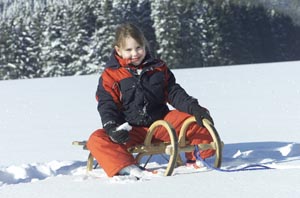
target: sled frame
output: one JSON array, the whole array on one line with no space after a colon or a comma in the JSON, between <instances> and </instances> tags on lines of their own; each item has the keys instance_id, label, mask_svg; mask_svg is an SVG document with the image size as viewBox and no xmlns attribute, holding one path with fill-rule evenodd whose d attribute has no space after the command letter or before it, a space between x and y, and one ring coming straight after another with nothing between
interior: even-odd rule
<instances>
[{"instance_id":1,"label":"sled frame","mask_svg":"<svg viewBox=\"0 0 300 198\"><path fill-rule=\"evenodd\" d=\"M189 117L183 124L178 136L177 137L176 132L172 125L166 121L162 120L155 121L148 129L148 133L145 139L143 144L134 146L127 149L131 154L138 154L134 157L139 163L144 156L150 156L158 154L165 154L169 155L169 161L166 168L164 175L167 176L171 176L175 167L179 166L184 164L180 156L180 152L193 152L195 149L195 145L189 145L185 138L187 129L191 123L196 122L195 117ZM215 156L214 167L218 168L221 166L222 158L222 152L223 144L216 129L207 119L203 119L203 124L210 134L213 140L210 144L201 144L197 145L200 150L204 150L211 149L215 150ZM152 143L152 138L154 134L157 127L164 127L167 131L170 138L170 142ZM90 152L87 161L87 172L92 171L94 162L94 157ZM84 150L88 150L86 146L87 141L75 141L71 144L82 146Z\"/></svg>"}]
</instances>

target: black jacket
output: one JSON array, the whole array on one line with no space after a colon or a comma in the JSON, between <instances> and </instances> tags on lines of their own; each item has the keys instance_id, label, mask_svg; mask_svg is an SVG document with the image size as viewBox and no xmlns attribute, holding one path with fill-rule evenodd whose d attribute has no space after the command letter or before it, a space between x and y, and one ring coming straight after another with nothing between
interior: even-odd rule
<instances>
[{"instance_id":1,"label":"black jacket","mask_svg":"<svg viewBox=\"0 0 300 198\"><path fill-rule=\"evenodd\" d=\"M163 118L169 111L167 103L171 104L175 108L181 111L192 114L191 104L195 103L198 104L197 100L187 94L185 90L177 83L173 74L163 61L157 59L153 59L150 55L147 55L139 69L132 65L121 66L113 53L104 70L99 80L96 95L98 102L98 108L104 127L106 123L113 123L120 124L127 122L134 126L143 126L148 127L155 121Z\"/></svg>"}]
</instances>

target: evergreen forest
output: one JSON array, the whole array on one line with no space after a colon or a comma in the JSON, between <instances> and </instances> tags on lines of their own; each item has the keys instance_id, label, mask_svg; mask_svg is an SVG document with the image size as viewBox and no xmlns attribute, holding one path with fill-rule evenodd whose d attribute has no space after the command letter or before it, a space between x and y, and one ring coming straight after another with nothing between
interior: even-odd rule
<instances>
[{"instance_id":1,"label":"evergreen forest","mask_svg":"<svg viewBox=\"0 0 300 198\"><path fill-rule=\"evenodd\" d=\"M100 72L111 53L115 30L118 25L125 22L132 22L141 28L149 42L151 53L155 56L164 60L170 68L186 68L220 66L257 63L300 60L300 5L299 0L254 0L250 1L242 0L0 0L0 80L82 75Z\"/></svg>"}]
</instances>

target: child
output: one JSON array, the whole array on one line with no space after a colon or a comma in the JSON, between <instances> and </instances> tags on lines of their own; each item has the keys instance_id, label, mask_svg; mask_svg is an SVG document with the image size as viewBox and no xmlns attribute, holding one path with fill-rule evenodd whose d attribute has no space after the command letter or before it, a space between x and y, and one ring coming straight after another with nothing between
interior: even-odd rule
<instances>
[{"instance_id":1,"label":"child","mask_svg":"<svg viewBox=\"0 0 300 198\"><path fill-rule=\"evenodd\" d=\"M174 75L163 61L158 59L154 59L149 53L148 44L142 32L134 24L126 23L117 28L115 37L114 50L100 78L96 93L96 97L98 101L98 108L103 124L103 129L96 130L90 137L87 144L89 150L109 177L116 175L126 175L130 174L139 177L142 173L131 153L127 151L128 148L144 142L148 128L154 121L162 119L168 121L174 128L178 134L184 121L191 116L195 116L197 123L193 123L187 131L186 138L192 145L203 143L208 143L212 141L210 134L203 126L202 119L205 118L214 123L208 111L199 105L196 99L188 95L182 87L176 83ZM155 133L153 137L156 141L168 141L169 137L165 129L158 129ZM195 156L191 153L186 153L186 157L188 161L195 162ZM210 150L210 152L204 152L200 155L204 158L212 156L214 152ZM127 122L131 127L117 127ZM169 110L167 103L173 106L177 110Z\"/></svg>"}]
</instances>

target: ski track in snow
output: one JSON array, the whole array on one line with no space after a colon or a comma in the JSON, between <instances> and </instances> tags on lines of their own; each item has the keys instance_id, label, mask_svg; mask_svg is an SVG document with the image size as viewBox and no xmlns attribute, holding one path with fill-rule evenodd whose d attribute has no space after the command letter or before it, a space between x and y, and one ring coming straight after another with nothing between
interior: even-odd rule
<instances>
[{"instance_id":1,"label":"ski track in snow","mask_svg":"<svg viewBox=\"0 0 300 198\"><path fill-rule=\"evenodd\" d=\"M0 167L0 188L7 185L14 185L24 183L35 182L52 177L63 176L65 175L72 176L78 181L82 180L83 181L93 179L106 178L107 181L111 183L127 183L145 181L149 180L152 176L141 180L137 180L129 176L127 177L118 177L108 178L102 169L98 169L88 173L86 171L86 161L59 161L55 160L47 163L36 163L17 165L13 165L6 167ZM295 168L300 169L300 165L289 165L286 163L293 161L300 161L300 156L299 152L300 148L300 144L291 142L252 142L248 143L225 144L223 154L222 169L233 169L252 164L263 164L276 169L286 169ZM163 169L159 169L165 162L158 156L154 156L154 162L149 163L147 168L152 169L158 169L158 174L154 175L155 177L159 177L163 175ZM185 167L179 167L174 170L174 175L192 173L196 171L189 168ZM198 171L205 171L208 169L204 168Z\"/></svg>"}]
</instances>

